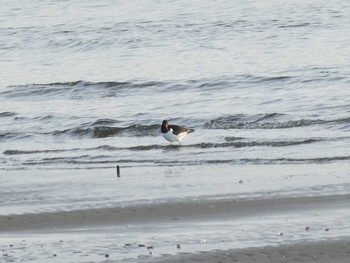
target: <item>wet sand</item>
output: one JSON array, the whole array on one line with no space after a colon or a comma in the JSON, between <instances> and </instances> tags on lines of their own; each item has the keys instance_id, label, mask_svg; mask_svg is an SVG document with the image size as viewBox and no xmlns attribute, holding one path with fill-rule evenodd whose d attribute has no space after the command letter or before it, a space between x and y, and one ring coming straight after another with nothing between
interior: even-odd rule
<instances>
[{"instance_id":1,"label":"wet sand","mask_svg":"<svg viewBox=\"0 0 350 263\"><path fill-rule=\"evenodd\" d=\"M37 260L55 260L56 254L65 262L73 257L76 262L85 262L89 260L95 262L102 262L106 253L111 253L110 262L120 262L115 260L129 252L134 253L135 257L129 261L123 258L122 262L208 262L212 263L227 262L318 262L322 263L331 262L346 263L350 258L350 238L347 232L337 237L338 241L330 241L335 237L322 235L327 241L317 242L318 239L313 239L313 243L307 243L301 239L296 241L291 245L283 245L275 247L262 247L265 240L258 240L252 244L261 247L218 251L214 251L210 245L205 248L206 252L192 253L181 253L186 251L185 245L176 249L176 243L171 244L171 249L161 252L158 246L151 250L152 254L148 255L149 251L144 248L139 248L140 243L134 243L136 248L132 249L125 248L127 240L135 242L142 242L139 231L143 229L156 232L165 225L170 225L175 222L176 227L180 227L177 231L181 231L181 227L194 224L200 222L205 222L209 225L213 222L237 221L244 222L250 218L251 222L269 216L296 213L303 211L322 211L327 214L337 210L347 212L350 198L350 194L342 195L256 199L241 199L187 200L174 202L143 204L131 206L118 206L106 208L66 211L45 212L33 214L7 215L0 215L0 238L9 239L13 241L3 242L3 258L10 260L33 257ZM85 236L81 236L82 233L100 233L104 231L119 231L112 235L104 236L99 240ZM333 229L329 230L324 228L314 232L332 233ZM172 243L173 236L169 234L164 242ZM305 226L298 224L299 230L308 232ZM61 236L65 233L74 236L73 241L71 237ZM56 238L50 239L51 234L59 234ZM223 250L231 247L215 247ZM134 237L129 240L130 230ZM12 248L19 248L14 252ZM118 230L112 229L119 226ZM146 239L149 243L152 239Z\"/></svg>"},{"instance_id":2,"label":"wet sand","mask_svg":"<svg viewBox=\"0 0 350 263\"><path fill-rule=\"evenodd\" d=\"M284 245L276 247L252 248L231 250L221 251L180 254L175 256L165 256L155 259L147 261L149 263L158 263L162 262L173 263L179 263L183 262L190 263L198 262L209 263L224 263L228 262L251 263L292 263L296 262L311 263L346 263L350 262L350 240L338 240L338 241L307 243L300 243L293 245Z\"/></svg>"},{"instance_id":3,"label":"wet sand","mask_svg":"<svg viewBox=\"0 0 350 263\"><path fill-rule=\"evenodd\" d=\"M176 220L186 221L196 221L224 219L230 220L254 215L279 213L296 210L311 209L331 209L339 205L346 205L350 199L350 195L335 195L333 196L299 197L287 198L274 198L257 200L235 199L208 200L202 201L188 201L165 203L159 203L122 207L103 208L82 210L50 212L32 214L10 215L0 215L0 233L8 233L22 231L56 231L59 229L83 229L96 228L100 226L108 226L128 224L153 224L158 222L163 223Z\"/></svg>"}]
</instances>

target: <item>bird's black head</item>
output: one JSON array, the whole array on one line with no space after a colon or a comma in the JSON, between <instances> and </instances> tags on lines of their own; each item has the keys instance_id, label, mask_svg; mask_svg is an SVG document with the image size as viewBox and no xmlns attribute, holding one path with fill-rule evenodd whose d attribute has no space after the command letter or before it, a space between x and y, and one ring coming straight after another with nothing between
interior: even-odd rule
<instances>
[{"instance_id":1,"label":"bird's black head","mask_svg":"<svg viewBox=\"0 0 350 263\"><path fill-rule=\"evenodd\" d=\"M169 131L168 122L167 120L163 120L161 128L161 132L163 133L167 133Z\"/></svg>"}]
</instances>

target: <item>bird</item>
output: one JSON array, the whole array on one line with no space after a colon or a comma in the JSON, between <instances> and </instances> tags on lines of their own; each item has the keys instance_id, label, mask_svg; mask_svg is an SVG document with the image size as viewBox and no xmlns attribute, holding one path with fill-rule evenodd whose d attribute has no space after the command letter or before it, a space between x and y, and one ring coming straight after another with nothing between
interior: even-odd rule
<instances>
[{"instance_id":1,"label":"bird","mask_svg":"<svg viewBox=\"0 0 350 263\"><path fill-rule=\"evenodd\" d=\"M176 141L180 142L179 143L179 145L183 145L181 144L181 140L189 133L194 132L194 129L176 125L169 125L167 120L163 120L161 128L161 131L164 138L168 141L172 143Z\"/></svg>"}]
</instances>

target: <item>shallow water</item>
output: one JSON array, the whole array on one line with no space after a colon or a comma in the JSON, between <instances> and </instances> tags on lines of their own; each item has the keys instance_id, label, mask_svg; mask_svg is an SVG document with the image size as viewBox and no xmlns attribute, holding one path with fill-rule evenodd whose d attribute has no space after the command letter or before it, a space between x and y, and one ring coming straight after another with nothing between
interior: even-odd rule
<instances>
[{"instance_id":1,"label":"shallow water","mask_svg":"<svg viewBox=\"0 0 350 263\"><path fill-rule=\"evenodd\" d=\"M17 214L134 204L146 202L167 202L173 200L284 196L328 195L349 193L350 132L350 66L348 60L350 53L349 20L350 4L343 0L329 2L324 0L303 1L217 1L205 3L201 1L146 1L131 2L106 0L85 2L78 1L41 1L5 1L0 11L0 175L1 214ZM185 138L182 147L172 146L160 136L160 124L163 119L192 128L196 131ZM121 165L121 178L116 178L115 165Z\"/></svg>"}]
</instances>

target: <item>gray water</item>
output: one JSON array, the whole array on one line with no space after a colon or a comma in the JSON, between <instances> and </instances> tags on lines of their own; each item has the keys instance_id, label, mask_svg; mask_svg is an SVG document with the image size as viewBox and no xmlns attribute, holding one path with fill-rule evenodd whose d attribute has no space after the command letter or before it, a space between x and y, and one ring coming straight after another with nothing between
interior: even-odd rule
<instances>
[{"instance_id":1,"label":"gray water","mask_svg":"<svg viewBox=\"0 0 350 263\"><path fill-rule=\"evenodd\" d=\"M138 203L165 200L235 197L259 197L289 195L332 194L349 193L350 133L350 2L343 0L275 1L44 1L3 1L0 13L0 176L1 214L80 209L109 206L127 202ZM183 140L183 147L172 146L159 134L162 119L168 119L170 123L183 125L196 129ZM122 166L122 175L129 175L128 179L115 183L115 165ZM243 189L237 181L252 182ZM286 177L294 179L286 182Z\"/></svg>"},{"instance_id":2,"label":"gray water","mask_svg":"<svg viewBox=\"0 0 350 263\"><path fill-rule=\"evenodd\" d=\"M349 18L350 4L345 1L311 1L307 3L296 1L288 3L284 1L207 1L144 1L140 2L110 1L54 1L46 3L39 1L24 3L20 1L8 1L1 10L0 49L0 70L1 170L24 169L109 168L121 162L125 165L185 165L208 163L300 163L349 162L350 103L349 92L350 55ZM195 128L196 133L186 137L182 153L183 158L159 136L159 125L163 119Z\"/></svg>"}]
</instances>

